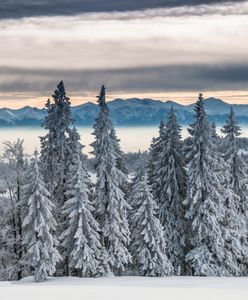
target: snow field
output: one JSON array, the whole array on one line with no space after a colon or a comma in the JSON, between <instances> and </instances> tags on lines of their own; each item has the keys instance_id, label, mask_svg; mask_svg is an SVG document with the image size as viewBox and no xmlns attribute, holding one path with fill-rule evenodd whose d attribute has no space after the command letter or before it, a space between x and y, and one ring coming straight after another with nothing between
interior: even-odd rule
<instances>
[{"instance_id":1,"label":"snow field","mask_svg":"<svg viewBox=\"0 0 248 300\"><path fill-rule=\"evenodd\" d=\"M73 300L139 300L158 300L162 299L175 300L183 300L216 300L248 300L248 277L243 277L237 278L177 277L149 278L139 277L121 277L99 278L68 278L64 277L58 278L50 278L46 281L41 283L35 283L33 277L28 277L18 282L0 282L0 300L7 300Z\"/></svg>"}]
</instances>

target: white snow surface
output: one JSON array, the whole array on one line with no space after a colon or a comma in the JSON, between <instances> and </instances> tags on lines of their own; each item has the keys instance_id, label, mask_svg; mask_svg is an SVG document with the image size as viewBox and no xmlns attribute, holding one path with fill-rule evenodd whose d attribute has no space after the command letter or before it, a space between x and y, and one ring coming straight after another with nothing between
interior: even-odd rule
<instances>
[{"instance_id":1,"label":"white snow surface","mask_svg":"<svg viewBox=\"0 0 248 300\"><path fill-rule=\"evenodd\" d=\"M179 299L188 300L186 299L195 300L223 300L239 300L248 299L248 277L231 278L207 277L167 277L159 278L137 277L116 277L94 278L79 278L71 277L49 278L46 282L36 283L33 281L33 277L28 277L18 282L0 282L0 300L54 300L76 300L80 299L87 300L144 300L158 300L162 299L175 300Z\"/></svg>"}]
</instances>

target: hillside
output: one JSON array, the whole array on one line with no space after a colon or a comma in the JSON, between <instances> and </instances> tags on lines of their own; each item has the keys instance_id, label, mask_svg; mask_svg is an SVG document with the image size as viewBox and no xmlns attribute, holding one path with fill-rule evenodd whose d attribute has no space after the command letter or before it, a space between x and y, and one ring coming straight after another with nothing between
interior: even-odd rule
<instances>
[{"instance_id":1,"label":"hillside","mask_svg":"<svg viewBox=\"0 0 248 300\"><path fill-rule=\"evenodd\" d=\"M126 100L120 99L116 99L107 103L110 111L110 115L114 124L120 126L141 126L158 125L161 119L165 119L169 109L173 106L175 109L178 120L182 125L191 123L193 119L193 112L194 104L188 105L182 105L172 101L163 102L158 100L131 98ZM46 110L27 106L17 110L5 108L0 109L0 126L33 126L40 125L46 115ZM82 126L91 126L98 114L98 108L97 104L88 102L81 105L72 107L72 113L77 125ZM214 121L218 124L222 124L226 119L231 106L231 105L219 99L213 98L209 98L205 100L205 105L210 121ZM235 104L233 107L237 115L238 121L242 124L248 124L248 105L242 104L244 105Z\"/></svg>"}]
</instances>

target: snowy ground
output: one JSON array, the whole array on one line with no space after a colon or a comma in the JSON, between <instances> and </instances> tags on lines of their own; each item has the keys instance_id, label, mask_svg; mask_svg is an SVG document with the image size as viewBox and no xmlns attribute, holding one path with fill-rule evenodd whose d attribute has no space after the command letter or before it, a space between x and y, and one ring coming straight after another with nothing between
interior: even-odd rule
<instances>
[{"instance_id":1,"label":"snowy ground","mask_svg":"<svg viewBox=\"0 0 248 300\"><path fill-rule=\"evenodd\" d=\"M74 278L51 278L47 281L42 283L34 283L32 278L29 277L19 282L0 282L0 299L3 300L59 300L76 300L80 299L87 300L140 300L144 300L148 299L157 300L163 299L174 300L180 299L181 300L206 300L223 300L233 300L248 299L248 278L218 278L178 277L156 278L126 277L86 279Z\"/></svg>"}]
</instances>

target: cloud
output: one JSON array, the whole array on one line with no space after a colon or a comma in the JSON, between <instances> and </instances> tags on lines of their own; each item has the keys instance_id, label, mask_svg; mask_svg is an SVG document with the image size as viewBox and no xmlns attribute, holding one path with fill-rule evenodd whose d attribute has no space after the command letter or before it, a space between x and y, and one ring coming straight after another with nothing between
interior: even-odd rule
<instances>
[{"instance_id":1,"label":"cloud","mask_svg":"<svg viewBox=\"0 0 248 300\"><path fill-rule=\"evenodd\" d=\"M43 8L48 11L44 15L60 15L69 2L64 1L62 5L58 5L58 1L10 1L2 0L0 6L0 38L1 42L0 53L0 91L3 98L3 93L9 93L9 100L13 92L19 93L19 98L29 92L38 96L50 95L59 80L64 79L70 91L77 94L97 90L99 85L104 81L112 91L174 91L226 89L233 90L246 89L246 78L248 62L248 38L247 34L248 22L248 1L237 1L233 2L213 1L211 6L209 1L122 1L105 2L108 8L103 11L101 7L103 1L92 0L98 12L85 9L83 14L78 14L83 10L77 9L77 15L73 15L68 5L68 16L53 16L31 17L19 19L18 14L22 15L22 9L18 10L20 4L39 9L42 15ZM16 4L16 19L1 19L1 8L5 7L6 14L11 11L11 5ZM70 7L79 8L79 1L74 1L70 1ZM133 11L124 11L134 2L141 7L132 7ZM118 12L110 12L117 2L119 6ZM91 2L80 1L82 3L90 5ZM191 6L179 6L187 3ZM30 10L25 8L25 15Z\"/></svg>"},{"instance_id":2,"label":"cloud","mask_svg":"<svg viewBox=\"0 0 248 300\"><path fill-rule=\"evenodd\" d=\"M50 69L44 70L12 68L4 68L1 70L0 87L1 92L9 93L20 92L32 92L42 96L51 94L59 80L64 79L67 89L78 95L81 94L93 93L98 90L100 84L105 83L111 92L116 92L120 91L127 92L176 91L188 91L223 90L227 89L232 90L245 90L247 87L247 82L248 64L244 65L171 65L159 67L135 68L100 70L68 70Z\"/></svg>"},{"instance_id":3,"label":"cloud","mask_svg":"<svg viewBox=\"0 0 248 300\"><path fill-rule=\"evenodd\" d=\"M35 0L1 0L0 7L0 19L12 18L16 18L36 16L72 15L90 12L117 12L140 10L159 8L167 8L185 6L189 6L206 5L227 3L226 0L151 0L140 0L136 1L130 0L82 0ZM242 1L233 1L227 1L229 2L244 2Z\"/></svg>"},{"instance_id":4,"label":"cloud","mask_svg":"<svg viewBox=\"0 0 248 300\"><path fill-rule=\"evenodd\" d=\"M46 69L52 66L56 69L110 69L158 66L170 64L204 64L239 63L248 61L248 38L247 34L248 22L247 16L243 15L217 16L193 16L172 18L159 16L154 18L120 20L114 13L109 20L103 20L83 15L72 17L52 17L32 18L17 20L7 20L0 22L0 38L1 42L0 55L0 67L12 67ZM231 46L230 41L235 41Z\"/></svg>"}]
</instances>

